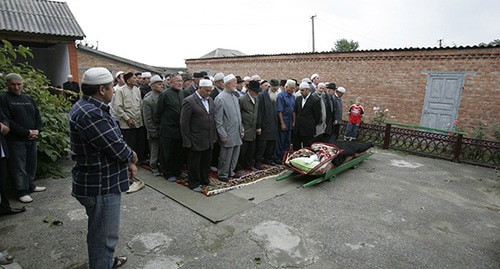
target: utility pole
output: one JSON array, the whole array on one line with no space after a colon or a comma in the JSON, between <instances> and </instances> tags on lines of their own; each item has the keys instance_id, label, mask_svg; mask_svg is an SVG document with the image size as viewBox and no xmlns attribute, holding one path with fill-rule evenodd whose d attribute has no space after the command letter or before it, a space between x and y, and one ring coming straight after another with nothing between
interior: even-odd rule
<instances>
[{"instance_id":1,"label":"utility pole","mask_svg":"<svg viewBox=\"0 0 500 269\"><path fill-rule=\"evenodd\" d=\"M443 39L440 39L438 40L439 44L439 48L442 48L442 43Z\"/></svg>"},{"instance_id":2,"label":"utility pole","mask_svg":"<svg viewBox=\"0 0 500 269\"><path fill-rule=\"evenodd\" d=\"M314 24L314 20L316 16L317 15L313 15L312 17L311 15L312 25L312 52L315 52L315 39Z\"/></svg>"}]
</instances>

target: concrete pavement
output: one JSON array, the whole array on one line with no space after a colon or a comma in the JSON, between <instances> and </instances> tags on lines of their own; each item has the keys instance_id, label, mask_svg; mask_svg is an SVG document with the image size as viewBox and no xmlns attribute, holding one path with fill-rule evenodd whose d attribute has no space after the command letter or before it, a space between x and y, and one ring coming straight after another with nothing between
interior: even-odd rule
<instances>
[{"instance_id":1,"label":"concrete pavement","mask_svg":"<svg viewBox=\"0 0 500 269\"><path fill-rule=\"evenodd\" d=\"M116 255L127 255L129 260L123 268L275 268L283 267L314 268L500 268L500 173L492 169L403 154L393 151L375 149L376 154L356 168L339 175L336 180L308 188L299 188L261 203L224 221L214 224L149 187L134 194L123 195L122 208L121 236ZM72 179L68 178L40 180L38 184L49 187L46 192L33 194L34 202L26 205L28 212L0 218L0 248L16 256L16 260L22 268L86 268L86 217L83 207L70 195ZM63 226L50 225L43 220L62 220ZM68 175L71 162L64 164ZM12 205L19 206L18 202L12 200Z\"/></svg>"}]
</instances>

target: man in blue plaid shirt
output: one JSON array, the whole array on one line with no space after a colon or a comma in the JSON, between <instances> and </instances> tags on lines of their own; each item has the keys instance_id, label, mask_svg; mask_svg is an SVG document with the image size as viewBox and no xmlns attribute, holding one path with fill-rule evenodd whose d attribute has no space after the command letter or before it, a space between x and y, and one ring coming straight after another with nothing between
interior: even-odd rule
<instances>
[{"instance_id":1,"label":"man in blue plaid shirt","mask_svg":"<svg viewBox=\"0 0 500 269\"><path fill-rule=\"evenodd\" d=\"M72 154L72 158L76 163L72 170L73 183L72 188L72 195L85 207L88 218L88 229L87 240L90 268L117 268L127 261L125 256L112 258L118 240L121 202L121 193L127 191L129 187L129 178L137 175L137 155L124 141L119 127L109 113L109 106L113 93L113 77L107 69L99 67L89 69L83 74L82 86L83 97L75 103L70 112L70 139Z\"/></svg>"}]
</instances>

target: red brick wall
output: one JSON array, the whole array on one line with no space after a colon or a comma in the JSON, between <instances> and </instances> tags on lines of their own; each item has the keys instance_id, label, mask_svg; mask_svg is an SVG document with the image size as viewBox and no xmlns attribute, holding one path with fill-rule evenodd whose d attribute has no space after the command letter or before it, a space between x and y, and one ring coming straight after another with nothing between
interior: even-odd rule
<instances>
[{"instance_id":1,"label":"red brick wall","mask_svg":"<svg viewBox=\"0 0 500 269\"><path fill-rule=\"evenodd\" d=\"M113 76L119 71L130 72L128 71L135 72L142 72L145 70L138 70L136 66L126 64L119 61L115 61L105 57L79 49L77 52L78 64L78 68L79 78L83 78L83 73L88 69L92 67L104 67L111 71Z\"/></svg>"},{"instance_id":2,"label":"red brick wall","mask_svg":"<svg viewBox=\"0 0 500 269\"><path fill-rule=\"evenodd\" d=\"M375 105L388 110L393 117L392 121L409 124L420 125L427 81L426 71L457 71L474 73L466 75L460 103L458 118L461 126L471 134L472 129L481 121L487 124L489 129L488 137L492 138L492 125L499 124L500 98L500 47L490 48L431 49L425 50L379 51L342 53L315 53L287 55L252 56L229 58L201 59L192 59L186 60L188 71L207 70L213 72L231 73L242 76L258 74L265 79L275 78L279 79L294 78L300 81L303 77L309 77L314 73L318 73L324 82L329 81L348 89L343 101L347 105L358 96L364 97L363 104L366 110L365 119L369 122L374 113L372 109Z\"/></svg>"},{"instance_id":3,"label":"red brick wall","mask_svg":"<svg viewBox=\"0 0 500 269\"><path fill-rule=\"evenodd\" d=\"M79 81L78 62L76 50L75 42L71 42L67 43L69 57L70 67L70 74L72 74L74 78L74 81Z\"/></svg>"}]
</instances>

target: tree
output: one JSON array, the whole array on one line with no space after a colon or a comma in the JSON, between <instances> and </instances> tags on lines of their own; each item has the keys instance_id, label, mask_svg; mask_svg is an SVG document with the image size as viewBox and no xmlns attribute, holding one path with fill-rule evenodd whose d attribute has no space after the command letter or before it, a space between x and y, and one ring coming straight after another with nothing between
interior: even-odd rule
<instances>
[{"instance_id":1,"label":"tree","mask_svg":"<svg viewBox=\"0 0 500 269\"><path fill-rule=\"evenodd\" d=\"M2 39L3 47L0 46L0 68L2 75L0 75L0 93L5 92L5 75L12 72L20 74L24 78L23 92L29 94L35 101L39 109L42 121L43 130L39 135L37 151L38 158L37 177L41 178L53 175L58 176L63 176L60 166L54 165L57 160L66 156L69 148L68 125L67 112L72 104L61 95L54 95L49 92L49 88L44 85L49 85L49 81L41 70L37 70L27 62L28 57L33 59L33 55L30 49L21 45L15 47L8 41Z\"/></svg>"},{"instance_id":2,"label":"tree","mask_svg":"<svg viewBox=\"0 0 500 269\"><path fill-rule=\"evenodd\" d=\"M359 43L356 41L344 39L340 39L336 41L335 46L336 47L332 48L332 51L337 52L345 52L356 51L359 47Z\"/></svg>"},{"instance_id":3,"label":"tree","mask_svg":"<svg viewBox=\"0 0 500 269\"><path fill-rule=\"evenodd\" d=\"M488 43L484 43L482 42L478 45L481 46L500 46L500 39L496 39Z\"/></svg>"}]
</instances>

